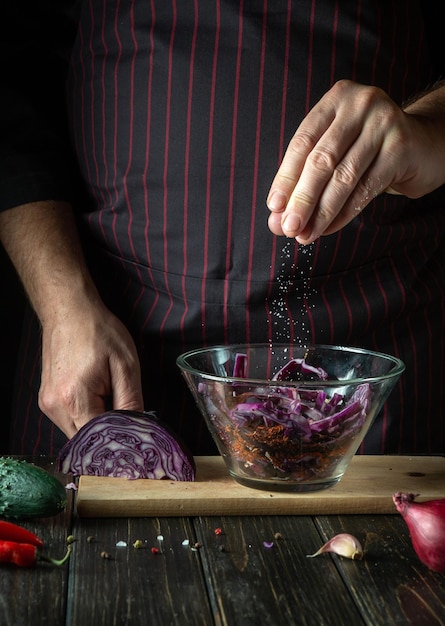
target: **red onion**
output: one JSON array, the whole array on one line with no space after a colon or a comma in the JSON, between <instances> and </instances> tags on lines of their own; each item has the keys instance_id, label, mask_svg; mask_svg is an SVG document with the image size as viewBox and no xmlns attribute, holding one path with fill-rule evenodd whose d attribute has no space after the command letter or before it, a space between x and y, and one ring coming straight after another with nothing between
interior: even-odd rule
<instances>
[{"instance_id":1,"label":"red onion","mask_svg":"<svg viewBox=\"0 0 445 626\"><path fill-rule=\"evenodd\" d=\"M166 479L184 481L193 481L195 477L195 465L193 457L178 436L164 423L150 414L124 410L116 410L104 413L94 418L81 428L71 440L67 442L60 452L57 459L57 470L66 473L71 473L76 476L84 474L97 476L124 477L130 479L146 478L153 479Z\"/></svg>"},{"instance_id":2,"label":"red onion","mask_svg":"<svg viewBox=\"0 0 445 626\"><path fill-rule=\"evenodd\" d=\"M414 502L416 494L399 492L393 495L393 500L397 510L403 517L409 529L413 547L418 557L429 569L441 573L445 573L445 499L438 499L422 502Z\"/></svg>"}]
</instances>

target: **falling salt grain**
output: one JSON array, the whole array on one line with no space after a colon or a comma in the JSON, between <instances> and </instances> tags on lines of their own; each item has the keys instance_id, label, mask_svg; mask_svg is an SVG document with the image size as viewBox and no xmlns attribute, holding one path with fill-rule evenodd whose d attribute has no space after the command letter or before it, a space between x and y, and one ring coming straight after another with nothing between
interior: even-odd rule
<instances>
[{"instance_id":1,"label":"falling salt grain","mask_svg":"<svg viewBox=\"0 0 445 626\"><path fill-rule=\"evenodd\" d=\"M116 547L127 547L127 543L123 541L119 541L116 543Z\"/></svg>"},{"instance_id":2,"label":"falling salt grain","mask_svg":"<svg viewBox=\"0 0 445 626\"><path fill-rule=\"evenodd\" d=\"M189 539L186 539L182 541L182 546L186 546L185 547L189 546L190 542Z\"/></svg>"},{"instance_id":3,"label":"falling salt grain","mask_svg":"<svg viewBox=\"0 0 445 626\"><path fill-rule=\"evenodd\" d=\"M276 277L278 288L278 295L270 301L271 322L273 326L274 340L279 341L283 339L289 340L290 335L294 334L302 340L304 333L309 334L310 330L306 323L308 313L307 309L314 306L310 301L310 297L314 292L311 283L311 275L314 244L305 245L299 244L296 253L297 262L289 262L295 254L295 243L288 241L281 250L281 256L282 262ZM292 300L301 302L300 311L289 309L288 300L292 295Z\"/></svg>"},{"instance_id":4,"label":"falling salt grain","mask_svg":"<svg viewBox=\"0 0 445 626\"><path fill-rule=\"evenodd\" d=\"M163 535L158 535L157 538L157 540L161 542L161 541L165 540L164 539Z\"/></svg>"}]
</instances>

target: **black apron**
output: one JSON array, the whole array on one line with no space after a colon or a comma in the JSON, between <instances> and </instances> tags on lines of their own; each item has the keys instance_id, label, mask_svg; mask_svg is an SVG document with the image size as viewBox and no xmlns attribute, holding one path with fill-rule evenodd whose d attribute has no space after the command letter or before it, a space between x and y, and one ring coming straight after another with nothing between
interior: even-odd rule
<instances>
[{"instance_id":1,"label":"black apron","mask_svg":"<svg viewBox=\"0 0 445 626\"><path fill-rule=\"evenodd\" d=\"M406 370L359 451L367 453L431 453L444 451L444 360L445 228L444 195L441 190L418 201L387 195L378 197L340 232L306 246L272 235L267 228L266 194L284 151L302 118L336 80L346 78L382 87L399 104L429 85L433 75L418 2L353 2L337 4L329 1L255 0L98 2L85 1L68 82L68 106L72 136L88 194L77 213L90 267L105 303L127 324L140 353L146 410L154 410L183 436L197 455L216 451L175 363L178 354L193 347L224 343L269 341L353 345L395 354L405 362ZM38 326L28 336L29 370L23 372L14 439L15 452L56 452L64 438L38 410Z\"/></svg>"}]
</instances>

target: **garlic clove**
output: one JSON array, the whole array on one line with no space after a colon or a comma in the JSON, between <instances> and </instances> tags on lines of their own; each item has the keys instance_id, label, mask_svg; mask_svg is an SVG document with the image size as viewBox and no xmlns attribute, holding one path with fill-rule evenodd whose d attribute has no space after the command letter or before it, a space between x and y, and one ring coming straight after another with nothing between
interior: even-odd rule
<instances>
[{"instance_id":1,"label":"garlic clove","mask_svg":"<svg viewBox=\"0 0 445 626\"><path fill-rule=\"evenodd\" d=\"M341 533L328 540L316 553L307 556L308 558L312 558L327 552L332 552L338 555L354 560L362 560L364 552L361 545L357 538L350 534L346 533Z\"/></svg>"}]
</instances>

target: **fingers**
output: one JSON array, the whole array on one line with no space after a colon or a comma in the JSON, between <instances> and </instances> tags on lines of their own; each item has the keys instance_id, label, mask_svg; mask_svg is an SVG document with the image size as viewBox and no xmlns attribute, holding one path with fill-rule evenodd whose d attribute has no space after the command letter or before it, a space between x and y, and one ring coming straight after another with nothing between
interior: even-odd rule
<instances>
[{"instance_id":1,"label":"fingers","mask_svg":"<svg viewBox=\"0 0 445 626\"><path fill-rule=\"evenodd\" d=\"M272 183L267 202L270 212L268 226L274 234L295 237L300 243L310 243L320 236L334 231L348 223L377 195L391 184L391 173L388 164L388 156L383 149L391 125L401 114L398 108L381 90L363 87L347 81L338 84L318 103L301 124L291 141L278 171Z\"/></svg>"},{"instance_id":2,"label":"fingers","mask_svg":"<svg viewBox=\"0 0 445 626\"><path fill-rule=\"evenodd\" d=\"M77 379L73 372L70 381L52 378L49 384L42 385L39 394L39 405L42 411L61 429L68 438L72 438L88 421L110 409L108 398L112 398L112 406L114 410L144 411L139 362L121 362L116 358L112 358L109 366L105 365L96 371L90 370L87 375L82 373Z\"/></svg>"},{"instance_id":3,"label":"fingers","mask_svg":"<svg viewBox=\"0 0 445 626\"><path fill-rule=\"evenodd\" d=\"M95 416L103 413L106 409L106 395L93 390L92 385L95 385L95 376L91 371L91 377L78 376L73 368L65 373L51 376L43 376L39 394L39 406L43 413L53 421L68 438L72 438L82 426ZM105 388L102 383L101 389Z\"/></svg>"},{"instance_id":4,"label":"fingers","mask_svg":"<svg viewBox=\"0 0 445 626\"><path fill-rule=\"evenodd\" d=\"M110 362L111 372L111 382L113 409L118 410L144 411L144 405L139 361L135 350L131 350L129 355L125 361L119 361L112 358Z\"/></svg>"},{"instance_id":5,"label":"fingers","mask_svg":"<svg viewBox=\"0 0 445 626\"><path fill-rule=\"evenodd\" d=\"M337 156L344 153L345 145L330 139L329 130L307 158L305 165L282 213L272 211L269 222L270 229L277 234L284 234L289 237L295 237L302 242L312 241L324 233L342 213L347 220L346 213L351 219L355 216L347 210L348 206L355 203L357 209L361 209L372 197L374 184L369 181L370 171L364 183L363 177L369 168L373 147L366 146L366 141L357 142L357 138L346 137L347 142L354 141L354 148L341 157Z\"/></svg>"},{"instance_id":6,"label":"fingers","mask_svg":"<svg viewBox=\"0 0 445 626\"><path fill-rule=\"evenodd\" d=\"M110 408L110 400L114 409L143 410L142 386L139 361L135 345L128 331L121 321L104 308L99 310L93 309L87 315L83 309L64 324L48 324L43 327L42 346L42 373L39 394L39 407L70 439L84 425L90 420Z\"/></svg>"},{"instance_id":7,"label":"fingers","mask_svg":"<svg viewBox=\"0 0 445 626\"><path fill-rule=\"evenodd\" d=\"M272 183L267 200L267 206L274 213L282 213L292 200L296 201L298 194L296 185L302 174L308 158L312 154L320 139L332 123L335 113L330 105L321 101L308 115L297 130L290 142L278 171Z\"/></svg>"}]
</instances>

